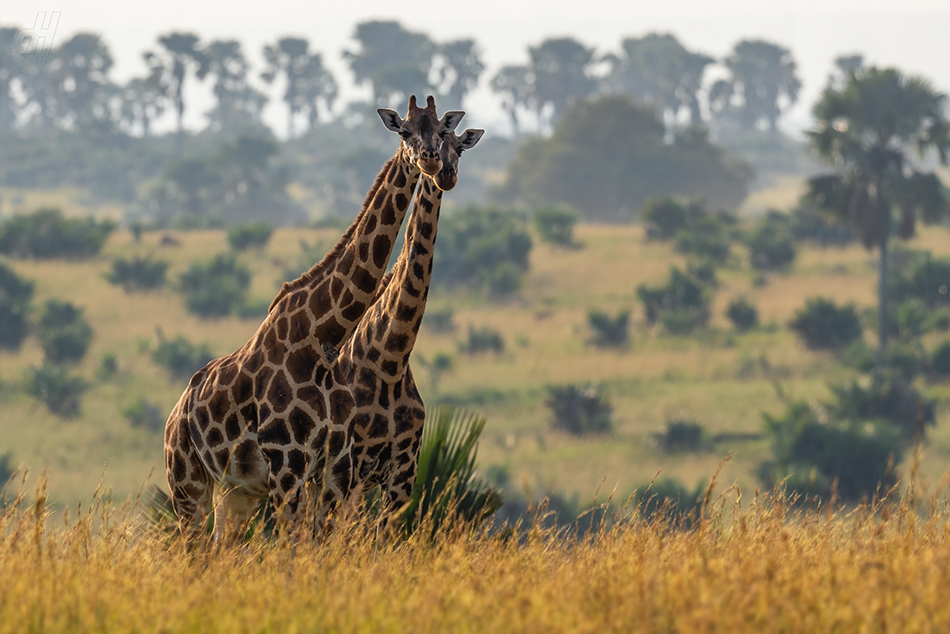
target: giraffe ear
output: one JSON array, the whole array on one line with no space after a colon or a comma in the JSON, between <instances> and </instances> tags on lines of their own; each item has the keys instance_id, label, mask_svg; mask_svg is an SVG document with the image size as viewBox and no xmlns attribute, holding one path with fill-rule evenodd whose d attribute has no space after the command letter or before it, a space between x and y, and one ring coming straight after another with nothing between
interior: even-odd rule
<instances>
[{"instance_id":1,"label":"giraffe ear","mask_svg":"<svg viewBox=\"0 0 950 634\"><path fill-rule=\"evenodd\" d=\"M401 131L404 121L395 110L383 108L377 109L377 111L386 128L391 131L398 133Z\"/></svg>"},{"instance_id":2,"label":"giraffe ear","mask_svg":"<svg viewBox=\"0 0 950 634\"><path fill-rule=\"evenodd\" d=\"M475 146L481 138L485 131L482 129L467 129L459 138L462 150L468 150Z\"/></svg>"},{"instance_id":3,"label":"giraffe ear","mask_svg":"<svg viewBox=\"0 0 950 634\"><path fill-rule=\"evenodd\" d=\"M444 114L440 122L445 128L446 132L451 132L455 130L465 113L464 111L446 111Z\"/></svg>"}]
</instances>

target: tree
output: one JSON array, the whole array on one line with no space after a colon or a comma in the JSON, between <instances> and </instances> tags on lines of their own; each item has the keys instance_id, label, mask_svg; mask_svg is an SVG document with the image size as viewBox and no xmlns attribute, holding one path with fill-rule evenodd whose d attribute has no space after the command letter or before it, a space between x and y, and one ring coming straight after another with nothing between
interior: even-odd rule
<instances>
[{"instance_id":1,"label":"tree","mask_svg":"<svg viewBox=\"0 0 950 634\"><path fill-rule=\"evenodd\" d=\"M13 268L0 261L0 350L18 351L29 333L29 326L28 317L34 289L34 283L17 275Z\"/></svg>"},{"instance_id":2,"label":"tree","mask_svg":"<svg viewBox=\"0 0 950 634\"><path fill-rule=\"evenodd\" d=\"M724 63L731 75L731 96L740 100L736 112L740 128L753 131L763 119L771 132L776 132L778 116L797 101L801 83L796 73L796 64L789 50L777 45L761 40L744 40L736 44L731 54L725 58ZM716 86L715 96L718 104L729 86L725 84Z\"/></svg>"},{"instance_id":3,"label":"tree","mask_svg":"<svg viewBox=\"0 0 950 634\"><path fill-rule=\"evenodd\" d=\"M17 55L13 45L16 34L21 30L17 27L0 27L0 130L11 130L16 122L19 106L16 99L15 88L24 71L21 62L21 56Z\"/></svg>"},{"instance_id":4,"label":"tree","mask_svg":"<svg viewBox=\"0 0 950 634\"><path fill-rule=\"evenodd\" d=\"M119 93L119 110L118 115L121 123L125 125L130 133L140 128L144 137L149 137L152 122L163 114L167 103L168 87L163 78L163 69L154 54L146 52L142 56L149 68L148 74L144 77L137 77L128 81Z\"/></svg>"},{"instance_id":5,"label":"tree","mask_svg":"<svg viewBox=\"0 0 950 634\"><path fill-rule=\"evenodd\" d=\"M317 53L310 53L307 39L287 37L280 39L276 45L268 45L264 47L264 56L268 67L261 75L265 82L271 83L280 75L285 76L286 88L283 98L288 107L288 137L293 138L295 134L294 125L295 117L302 112L307 112L311 128L315 126L318 120L318 102L322 100L327 110L331 108L336 97L338 88L332 74L324 68L321 56Z\"/></svg>"},{"instance_id":6,"label":"tree","mask_svg":"<svg viewBox=\"0 0 950 634\"><path fill-rule=\"evenodd\" d=\"M52 64L52 75L61 105L58 109L61 124L66 123L76 127L83 127L93 120L108 119L110 115L106 101L107 88L112 85L108 76L113 64L113 59L106 45L98 34L90 33L80 33L64 43L56 50Z\"/></svg>"},{"instance_id":7,"label":"tree","mask_svg":"<svg viewBox=\"0 0 950 634\"><path fill-rule=\"evenodd\" d=\"M262 126L261 112L267 100L267 96L250 86L247 80L249 65L244 55L239 42L235 40L214 40L204 49L208 59L208 72L215 78L213 92L217 101L217 107L207 113L213 129L230 132Z\"/></svg>"},{"instance_id":8,"label":"tree","mask_svg":"<svg viewBox=\"0 0 950 634\"><path fill-rule=\"evenodd\" d=\"M466 95L477 86L480 75L484 72L485 68L478 45L473 39L461 39L443 43L437 47L437 74L440 82L448 96L448 103L443 104L447 109L462 109L463 101Z\"/></svg>"},{"instance_id":9,"label":"tree","mask_svg":"<svg viewBox=\"0 0 950 634\"><path fill-rule=\"evenodd\" d=\"M359 49L355 51L345 50L342 55L349 64L357 84L370 83L373 91L373 102L378 105L391 105L396 99L400 101L414 91L423 92L430 88L428 78L433 62L436 46L427 35L406 30L398 22L373 20L359 23L353 37L359 44Z\"/></svg>"},{"instance_id":10,"label":"tree","mask_svg":"<svg viewBox=\"0 0 950 634\"><path fill-rule=\"evenodd\" d=\"M557 123L570 105L575 101L582 100L592 94L596 88L596 82L590 72L594 59L594 49L586 47L573 38L551 38L544 41L538 46L529 48L531 75L534 81L533 86L534 105L540 116L543 109L549 104L553 107L552 123Z\"/></svg>"},{"instance_id":11,"label":"tree","mask_svg":"<svg viewBox=\"0 0 950 634\"><path fill-rule=\"evenodd\" d=\"M630 95L636 100L653 107L662 122L668 116L675 120L681 108L686 107L690 114L690 122L695 125L702 124L702 119L699 98L705 67L714 61L712 57L690 52L671 34L651 33L641 38L627 38L622 41L623 56L615 59L610 80L618 90Z\"/></svg>"},{"instance_id":12,"label":"tree","mask_svg":"<svg viewBox=\"0 0 950 634\"><path fill-rule=\"evenodd\" d=\"M530 69L525 66L509 65L503 67L491 78L490 85L492 91L501 96L502 100L501 106L511 119L512 129L516 136L519 132L519 126L518 113L519 109L529 109L532 105L532 97L531 84L532 78Z\"/></svg>"},{"instance_id":13,"label":"tree","mask_svg":"<svg viewBox=\"0 0 950 634\"><path fill-rule=\"evenodd\" d=\"M183 95L184 83L190 68L199 80L204 78L209 69L209 58L199 46L199 37L189 33L174 32L167 35L159 37L159 42L169 56L163 65L167 83L177 115L177 130L180 135L183 131L183 116L185 107Z\"/></svg>"},{"instance_id":14,"label":"tree","mask_svg":"<svg viewBox=\"0 0 950 634\"><path fill-rule=\"evenodd\" d=\"M950 123L946 115L947 95L936 90L924 77L904 74L900 70L872 68L857 71L841 88L826 88L813 108L817 126L807 133L812 147L836 172L809 179L806 197L816 207L853 223L867 248L879 250L879 350L882 357L887 345L888 321L888 294L887 282L888 250L895 214L899 216L898 237L913 236L918 218L930 224L950 215L950 202L946 191L935 174L918 170L908 154L909 147L916 147L919 155L933 150L945 166L950 146Z\"/></svg>"}]
</instances>

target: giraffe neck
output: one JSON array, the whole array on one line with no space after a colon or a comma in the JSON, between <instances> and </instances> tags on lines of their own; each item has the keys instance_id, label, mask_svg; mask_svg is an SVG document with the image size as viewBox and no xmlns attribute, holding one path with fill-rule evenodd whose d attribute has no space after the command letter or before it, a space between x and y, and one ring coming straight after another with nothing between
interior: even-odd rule
<instances>
[{"instance_id":1,"label":"giraffe neck","mask_svg":"<svg viewBox=\"0 0 950 634\"><path fill-rule=\"evenodd\" d=\"M295 281L284 284L271 306L269 318L276 320L282 312L292 311L304 301L309 307L314 321L309 334L315 337L318 344L338 349L352 333L374 298L379 283L385 273L395 241L420 175L420 170L412 161L408 151L401 145L398 153L385 164L369 192L357 217L326 257ZM277 307L283 301L284 308Z\"/></svg>"},{"instance_id":2,"label":"giraffe neck","mask_svg":"<svg viewBox=\"0 0 950 634\"><path fill-rule=\"evenodd\" d=\"M377 367L383 380L390 382L400 379L404 374L417 337L424 313L431 279L434 252L443 192L436 187L431 178L424 177L417 193L414 209L407 227L404 246L394 269L382 282L375 302L354 335L353 348L364 352L357 360L357 364L370 364Z\"/></svg>"}]
</instances>

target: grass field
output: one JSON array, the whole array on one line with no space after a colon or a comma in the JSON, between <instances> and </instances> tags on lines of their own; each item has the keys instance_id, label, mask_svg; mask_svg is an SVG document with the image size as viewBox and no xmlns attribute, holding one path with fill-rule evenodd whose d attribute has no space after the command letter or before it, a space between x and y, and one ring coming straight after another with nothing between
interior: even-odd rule
<instances>
[{"instance_id":1,"label":"grass field","mask_svg":"<svg viewBox=\"0 0 950 634\"><path fill-rule=\"evenodd\" d=\"M786 327L787 321L809 296L821 295L867 307L875 305L873 258L862 249L803 249L790 273L771 276L765 286L755 286L739 252L720 276L710 332L691 339L658 334L645 326L635 290L640 283L663 283L671 265L684 262L668 244L645 242L640 226L581 226L576 233L584 248L566 251L536 243L523 290L515 299L498 302L477 294L437 289L430 294L430 309L454 308L456 332L440 335L424 328L415 355L427 358L442 350L455 356L455 369L441 379L436 393L426 372L415 362L421 392L429 404L446 399L482 411L489 419L480 447L479 465L507 467L515 487L537 493L559 490L586 502L598 488L628 493L663 469L663 476L681 479L688 487L710 476L723 455L733 454L719 479L752 490L756 464L769 456L766 440L747 437L762 430L761 411L778 412L783 406L772 384L777 377L790 396L817 400L828 396L827 381L850 376L827 354L804 351ZM19 354L0 353L0 453L11 450L14 461L48 473L50 501L70 506L93 491L100 479L121 498L137 490L155 467L151 482L163 484L160 434L129 426L120 411L143 396L169 411L185 385L171 379L149 357L159 328L167 338L182 334L194 342L207 342L215 354L229 353L251 336L259 322L232 318L206 322L189 315L174 290L128 296L103 278L115 256L149 252L172 262L169 276L172 280L191 263L227 249L224 231L175 233L181 247L159 247L159 233L146 233L139 244L121 229L112 235L102 256L82 263L13 261L17 272L37 282L35 305L55 296L82 305L97 337L79 372L93 383L78 419L61 421L21 390L24 373L43 356L32 339ZM577 438L550 431L545 386L590 381L602 383L614 405L616 433L606 437ZM254 272L253 297L264 302L275 294L283 271L299 259L301 239L330 247L337 236L333 230L279 229L265 251L240 256ZM670 416L686 411L713 434L740 433L744 439L717 443L713 452L664 456L650 442ZM586 314L592 307L610 312L633 309L633 344L628 351L603 351L587 345ZM926 385L927 393L941 398L937 424L926 446L920 474L937 482L950 464L950 388ZM469 325L494 327L503 333L507 345L503 354L469 357L457 351ZM754 302L766 327L747 334L733 335L723 313L730 299L743 295ZM950 256L950 236L946 228L930 228L908 245ZM116 354L121 372L106 381L95 377L103 354ZM763 357L773 370L762 371Z\"/></svg>"},{"instance_id":2,"label":"grass field","mask_svg":"<svg viewBox=\"0 0 950 634\"><path fill-rule=\"evenodd\" d=\"M924 508L910 495L850 512L793 509L780 495L740 496L733 488L710 497L700 520L691 530L679 530L664 521L645 521L629 508L626 521L602 531L573 536L523 524L519 539L471 532L457 525L438 534L435 540L375 541L369 523L343 519L321 544L307 539L253 539L245 546L185 549L180 539L142 520L136 506L111 507L100 498L63 523L52 523L42 503L0 510L0 632L528 632L941 632L950 627L949 580L950 524L943 506Z\"/></svg>"}]
</instances>

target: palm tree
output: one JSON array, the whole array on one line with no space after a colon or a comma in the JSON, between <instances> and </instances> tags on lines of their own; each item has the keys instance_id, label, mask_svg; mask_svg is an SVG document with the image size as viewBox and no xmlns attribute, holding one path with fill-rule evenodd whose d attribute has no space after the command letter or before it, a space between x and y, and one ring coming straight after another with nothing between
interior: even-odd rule
<instances>
[{"instance_id":1,"label":"palm tree","mask_svg":"<svg viewBox=\"0 0 950 634\"><path fill-rule=\"evenodd\" d=\"M414 90L428 89L428 77L432 67L436 46L426 34L407 30L396 21L373 20L359 23L353 36L360 46L356 51L345 50L342 57L348 62L357 84L371 83L374 104L388 106L395 100Z\"/></svg>"},{"instance_id":2,"label":"palm tree","mask_svg":"<svg viewBox=\"0 0 950 634\"><path fill-rule=\"evenodd\" d=\"M806 198L817 207L849 220L858 230L866 247L879 249L879 351L882 356L886 349L888 318L887 285L888 245L894 226L895 214L899 216L897 234L904 239L913 235L917 219L930 223L950 215L950 198L935 173L919 171L909 156L910 149L916 146L919 156L934 150L942 164L946 165L950 148L950 122L947 117L947 96L937 91L928 80L916 75L907 75L895 69L880 69L872 67L856 71L842 86L826 88L813 108L817 128L807 133L812 147L828 164L836 168L835 173L809 179Z\"/></svg>"},{"instance_id":3,"label":"palm tree","mask_svg":"<svg viewBox=\"0 0 950 634\"><path fill-rule=\"evenodd\" d=\"M264 56L268 66L262 75L265 82L272 83L280 73L286 77L286 88L283 99L288 107L288 138L295 138L294 121L297 114L306 110L311 129L318 120L317 102L322 100L327 110L331 109L337 95L338 87L331 73L324 67L319 53L310 53L308 41L300 38L286 37L280 39L276 45L267 45L264 49Z\"/></svg>"},{"instance_id":4,"label":"palm tree","mask_svg":"<svg viewBox=\"0 0 950 634\"><path fill-rule=\"evenodd\" d=\"M529 48L531 74L534 80L533 91L534 103L540 116L542 109L549 103L553 108L552 124L556 124L567 109L574 101L585 99L595 91L598 82L591 76L591 67L595 62L594 49L586 47L573 38L549 38L536 47Z\"/></svg>"},{"instance_id":5,"label":"palm tree","mask_svg":"<svg viewBox=\"0 0 950 634\"><path fill-rule=\"evenodd\" d=\"M777 128L777 120L782 111L795 104L802 85L796 73L796 64L789 50L777 45L761 40L744 40L735 45L733 52L723 61L731 74L731 79L736 91L742 96L741 121L743 127L752 130L763 118L767 121L770 131L775 132Z\"/></svg>"},{"instance_id":6,"label":"palm tree","mask_svg":"<svg viewBox=\"0 0 950 634\"><path fill-rule=\"evenodd\" d=\"M267 100L266 96L251 86L248 81L249 64L244 56L240 43L235 40L214 40L204 49L208 59L208 71L215 79L213 90L218 106L206 114L214 128L231 132L261 125L261 112Z\"/></svg>"},{"instance_id":7,"label":"palm tree","mask_svg":"<svg viewBox=\"0 0 950 634\"><path fill-rule=\"evenodd\" d=\"M473 39L459 39L439 45L438 54L440 64L438 68L439 81L443 84L449 84L446 91L450 102L444 105L448 108L461 109L464 97L476 87L480 76L486 69L482 61L479 48Z\"/></svg>"},{"instance_id":8,"label":"palm tree","mask_svg":"<svg viewBox=\"0 0 950 634\"><path fill-rule=\"evenodd\" d=\"M519 132L519 124L518 113L519 109L529 109L532 103L531 80L531 72L528 67L519 65L509 65L503 67L491 78L490 85L492 91L500 95L502 99L502 109L509 114L512 124L512 130L516 136Z\"/></svg>"},{"instance_id":9,"label":"palm tree","mask_svg":"<svg viewBox=\"0 0 950 634\"><path fill-rule=\"evenodd\" d=\"M199 46L199 38L195 34L174 32L168 35L159 37L159 42L165 49L169 57L165 69L167 76L167 82L177 114L177 130L180 135L183 131L183 114L185 106L183 98L183 87L189 68L194 68L194 73L199 80L204 78L209 68L209 59Z\"/></svg>"}]
</instances>

